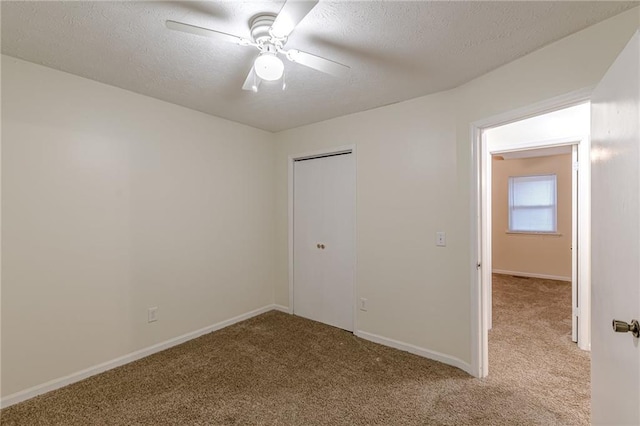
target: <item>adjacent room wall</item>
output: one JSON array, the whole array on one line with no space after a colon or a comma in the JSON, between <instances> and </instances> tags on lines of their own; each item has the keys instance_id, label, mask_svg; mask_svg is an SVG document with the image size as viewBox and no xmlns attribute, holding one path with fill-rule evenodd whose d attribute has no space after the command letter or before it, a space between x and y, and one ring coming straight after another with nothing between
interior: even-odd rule
<instances>
[{"instance_id":1,"label":"adjacent room wall","mask_svg":"<svg viewBox=\"0 0 640 426\"><path fill-rule=\"evenodd\" d=\"M2 56L2 259L2 396L6 396L273 303L274 237L274 143L272 134L34 64ZM147 308L159 306L159 321L147 324Z\"/></svg>"},{"instance_id":2,"label":"adjacent room wall","mask_svg":"<svg viewBox=\"0 0 640 426\"><path fill-rule=\"evenodd\" d=\"M494 156L492 166L492 265L495 272L549 276L556 279L571 280L572 204L572 163L571 154L517 159L499 160ZM547 174L557 174L557 235L507 233L509 226L508 201L508 177L513 176L544 175Z\"/></svg>"},{"instance_id":3,"label":"adjacent room wall","mask_svg":"<svg viewBox=\"0 0 640 426\"><path fill-rule=\"evenodd\" d=\"M545 47L453 90L278 133L276 197L277 205L277 239L276 304L289 305L288 293L287 156L353 143L357 146L357 297L367 297L368 311L357 311L356 326L359 330L446 355L454 362L471 363L471 281L476 260L471 258L473 244L471 226L472 177L470 123L596 84L640 24L640 17L636 8ZM435 231L447 231L447 248L435 248Z\"/></svg>"}]
</instances>

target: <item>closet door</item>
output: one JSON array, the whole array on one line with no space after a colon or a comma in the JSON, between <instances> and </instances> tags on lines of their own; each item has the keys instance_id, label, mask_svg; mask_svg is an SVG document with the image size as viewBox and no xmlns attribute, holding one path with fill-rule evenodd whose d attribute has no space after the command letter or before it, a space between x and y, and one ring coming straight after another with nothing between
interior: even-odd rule
<instances>
[{"instance_id":1,"label":"closet door","mask_svg":"<svg viewBox=\"0 0 640 426\"><path fill-rule=\"evenodd\" d=\"M333 156L296 161L294 167L294 314L348 330L353 332L355 249L355 159L353 153Z\"/></svg>"}]
</instances>

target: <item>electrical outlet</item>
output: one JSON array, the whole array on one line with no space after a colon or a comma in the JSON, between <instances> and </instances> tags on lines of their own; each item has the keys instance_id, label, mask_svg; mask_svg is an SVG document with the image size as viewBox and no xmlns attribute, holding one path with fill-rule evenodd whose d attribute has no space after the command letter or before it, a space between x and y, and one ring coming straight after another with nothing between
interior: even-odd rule
<instances>
[{"instance_id":1,"label":"electrical outlet","mask_svg":"<svg viewBox=\"0 0 640 426\"><path fill-rule=\"evenodd\" d=\"M149 323L154 322L158 320L158 307L150 307L152 308L148 308L148 321Z\"/></svg>"},{"instance_id":2,"label":"electrical outlet","mask_svg":"<svg viewBox=\"0 0 640 426\"><path fill-rule=\"evenodd\" d=\"M436 246L440 246L442 247L446 246L446 233L441 231L437 232L436 233Z\"/></svg>"},{"instance_id":3,"label":"electrical outlet","mask_svg":"<svg viewBox=\"0 0 640 426\"><path fill-rule=\"evenodd\" d=\"M363 311L367 311L367 299L365 298L360 298L360 310Z\"/></svg>"}]
</instances>

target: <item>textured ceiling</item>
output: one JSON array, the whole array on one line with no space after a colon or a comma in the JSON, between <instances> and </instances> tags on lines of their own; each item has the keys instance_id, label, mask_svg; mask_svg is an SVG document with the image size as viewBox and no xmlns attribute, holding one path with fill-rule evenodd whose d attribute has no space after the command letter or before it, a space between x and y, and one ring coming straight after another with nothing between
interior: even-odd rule
<instances>
[{"instance_id":1,"label":"textured ceiling","mask_svg":"<svg viewBox=\"0 0 640 426\"><path fill-rule=\"evenodd\" d=\"M278 13L284 1L166 2L44 1L1 2L2 53L266 130L277 131L401 101L454 87L552 42L634 6L638 2L471 2L320 1L293 32L286 47L304 50L351 66L352 70L347 78L336 78L286 61L287 91L282 91L277 84L262 85L259 93L243 91L241 87L257 50L168 30L164 24L168 18L245 37L249 36L248 20L260 12Z\"/></svg>"}]
</instances>

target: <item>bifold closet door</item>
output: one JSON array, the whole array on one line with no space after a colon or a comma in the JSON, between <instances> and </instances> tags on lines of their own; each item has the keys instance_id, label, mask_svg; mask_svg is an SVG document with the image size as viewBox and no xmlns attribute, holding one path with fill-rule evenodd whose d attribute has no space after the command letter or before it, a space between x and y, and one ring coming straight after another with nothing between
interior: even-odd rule
<instances>
[{"instance_id":1,"label":"bifold closet door","mask_svg":"<svg viewBox=\"0 0 640 426\"><path fill-rule=\"evenodd\" d=\"M355 158L353 154L344 154L298 161L294 163L294 302L294 314L347 330L353 331L355 250Z\"/></svg>"}]
</instances>

